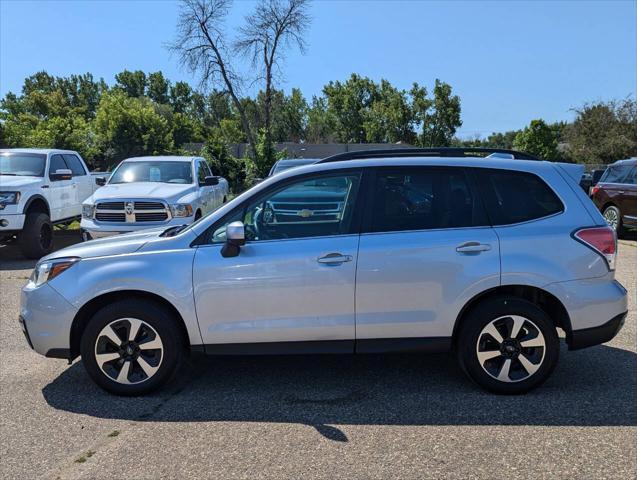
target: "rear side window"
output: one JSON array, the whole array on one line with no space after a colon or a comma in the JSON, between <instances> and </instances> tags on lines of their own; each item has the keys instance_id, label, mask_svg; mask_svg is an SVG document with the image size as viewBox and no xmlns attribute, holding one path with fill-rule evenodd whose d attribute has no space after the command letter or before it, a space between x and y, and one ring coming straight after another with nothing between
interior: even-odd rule
<instances>
[{"instance_id":1,"label":"rear side window","mask_svg":"<svg viewBox=\"0 0 637 480\"><path fill-rule=\"evenodd\" d=\"M379 169L375 182L370 227L371 232L385 232L468 227L478 226L487 224L483 209L472 192L463 169L443 169L423 167L410 167L395 169Z\"/></svg>"},{"instance_id":2,"label":"rear side window","mask_svg":"<svg viewBox=\"0 0 637 480\"><path fill-rule=\"evenodd\" d=\"M86 175L86 171L85 171L79 158L75 155L69 154L65 154L64 157L66 163L71 170L73 176L82 176Z\"/></svg>"},{"instance_id":3,"label":"rear side window","mask_svg":"<svg viewBox=\"0 0 637 480\"><path fill-rule=\"evenodd\" d=\"M627 176L632 166L626 165L614 165L608 167L603 176L601 177L600 182L605 183L621 183L623 179Z\"/></svg>"},{"instance_id":4,"label":"rear side window","mask_svg":"<svg viewBox=\"0 0 637 480\"><path fill-rule=\"evenodd\" d=\"M489 216L494 225L505 225L533 220L559 213L564 210L563 204L550 187L539 177L531 173L503 170L477 169L476 174L478 181Z\"/></svg>"},{"instance_id":5,"label":"rear side window","mask_svg":"<svg viewBox=\"0 0 637 480\"><path fill-rule=\"evenodd\" d=\"M637 185L637 166L635 166L631 171L624 181L624 182L628 184Z\"/></svg>"}]
</instances>

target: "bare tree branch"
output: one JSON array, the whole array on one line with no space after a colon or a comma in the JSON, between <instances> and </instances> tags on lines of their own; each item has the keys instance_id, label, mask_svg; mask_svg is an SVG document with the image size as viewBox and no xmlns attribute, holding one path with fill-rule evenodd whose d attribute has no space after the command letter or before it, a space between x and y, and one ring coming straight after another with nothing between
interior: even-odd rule
<instances>
[{"instance_id":1,"label":"bare tree branch","mask_svg":"<svg viewBox=\"0 0 637 480\"><path fill-rule=\"evenodd\" d=\"M216 86L222 86L228 93L241 118L242 127L246 135L252 151L254 151L255 139L244 108L239 99L239 90L242 84L241 80L227 60L230 54L225 44L224 23L232 0L182 0L177 26L177 38L169 47L170 51L178 55L180 64L192 73L200 76L200 84L205 87L210 84Z\"/></svg>"}]
</instances>

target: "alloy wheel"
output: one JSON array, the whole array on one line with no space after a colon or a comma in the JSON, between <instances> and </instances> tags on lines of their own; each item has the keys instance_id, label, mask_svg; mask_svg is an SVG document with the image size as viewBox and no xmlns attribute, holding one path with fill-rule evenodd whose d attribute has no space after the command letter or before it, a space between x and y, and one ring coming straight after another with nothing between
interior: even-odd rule
<instances>
[{"instance_id":1,"label":"alloy wheel","mask_svg":"<svg viewBox=\"0 0 637 480\"><path fill-rule=\"evenodd\" d=\"M609 208L604 211L604 212L603 216L607 223L613 230L617 230L617 228L619 223L619 219L617 211L615 208Z\"/></svg>"},{"instance_id":2,"label":"alloy wheel","mask_svg":"<svg viewBox=\"0 0 637 480\"><path fill-rule=\"evenodd\" d=\"M109 378L118 383L128 385L141 383L147 381L159 370L163 357L164 347L160 337L154 328L144 321L134 318L123 318L112 321L101 330L95 343L95 359L100 370Z\"/></svg>"},{"instance_id":3,"label":"alloy wheel","mask_svg":"<svg viewBox=\"0 0 637 480\"><path fill-rule=\"evenodd\" d=\"M478 336L476 348L476 353L479 364L486 373L496 380L508 383L526 380L539 370L543 362L546 350L546 341L540 329L529 319L518 315L507 315L494 319L483 328Z\"/></svg>"}]
</instances>

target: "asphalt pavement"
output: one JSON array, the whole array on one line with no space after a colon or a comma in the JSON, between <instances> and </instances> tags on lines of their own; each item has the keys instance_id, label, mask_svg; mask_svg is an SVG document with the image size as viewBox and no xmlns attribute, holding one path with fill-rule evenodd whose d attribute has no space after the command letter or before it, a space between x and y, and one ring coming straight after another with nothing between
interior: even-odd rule
<instances>
[{"instance_id":1,"label":"asphalt pavement","mask_svg":"<svg viewBox=\"0 0 637 480\"><path fill-rule=\"evenodd\" d=\"M0 478L102 479L207 478L582 478L637 478L637 240L620 241L617 277L630 292L628 318L620 334L608 344L570 353L563 347L558 367L547 383L525 396L492 396L473 385L460 371L451 355L404 355L265 357L192 357L175 382L152 396L136 398L117 398L102 391L90 381L79 360L68 366L65 361L42 358L28 348L17 322L20 288L25 284L35 262L21 260L14 246L0 247ZM67 233L55 239L59 247L80 240Z\"/></svg>"}]
</instances>

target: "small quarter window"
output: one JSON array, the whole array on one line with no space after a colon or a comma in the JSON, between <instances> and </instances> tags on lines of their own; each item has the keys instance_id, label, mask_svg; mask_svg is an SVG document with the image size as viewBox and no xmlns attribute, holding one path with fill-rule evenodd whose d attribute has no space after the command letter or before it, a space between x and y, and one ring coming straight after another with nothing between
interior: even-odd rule
<instances>
[{"instance_id":1,"label":"small quarter window","mask_svg":"<svg viewBox=\"0 0 637 480\"><path fill-rule=\"evenodd\" d=\"M476 169L478 181L490 219L494 225L505 225L528 221L552 215L563 211L564 207L559 198L547 184L536 175L526 172L486 169Z\"/></svg>"}]
</instances>

